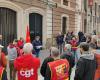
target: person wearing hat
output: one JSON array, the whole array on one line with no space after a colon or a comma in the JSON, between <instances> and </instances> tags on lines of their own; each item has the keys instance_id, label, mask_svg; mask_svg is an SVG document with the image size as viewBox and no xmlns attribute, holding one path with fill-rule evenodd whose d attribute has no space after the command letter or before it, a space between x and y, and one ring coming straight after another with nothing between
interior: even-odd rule
<instances>
[{"instance_id":1,"label":"person wearing hat","mask_svg":"<svg viewBox=\"0 0 100 80\"><path fill-rule=\"evenodd\" d=\"M0 46L0 80L7 80L7 71L6 73L7 60L5 55L2 51L3 46L1 44Z\"/></svg>"}]
</instances>

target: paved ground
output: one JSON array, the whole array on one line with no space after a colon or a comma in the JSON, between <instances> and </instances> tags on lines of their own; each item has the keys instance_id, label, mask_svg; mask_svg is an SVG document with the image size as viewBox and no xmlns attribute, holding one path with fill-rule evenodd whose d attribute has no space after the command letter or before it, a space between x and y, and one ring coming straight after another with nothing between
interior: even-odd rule
<instances>
[{"instance_id":1,"label":"paved ground","mask_svg":"<svg viewBox=\"0 0 100 80\"><path fill-rule=\"evenodd\" d=\"M40 58L41 62L41 66L43 61L43 60L50 55L49 50L43 50L45 51L41 51ZM43 80L43 78L40 74L40 70L39 72L39 80Z\"/></svg>"}]
</instances>

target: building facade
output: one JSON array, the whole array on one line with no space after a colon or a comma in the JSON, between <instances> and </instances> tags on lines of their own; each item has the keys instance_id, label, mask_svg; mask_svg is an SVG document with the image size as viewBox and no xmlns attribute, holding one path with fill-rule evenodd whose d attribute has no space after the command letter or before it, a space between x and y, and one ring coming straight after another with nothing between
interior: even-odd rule
<instances>
[{"instance_id":1,"label":"building facade","mask_svg":"<svg viewBox=\"0 0 100 80\"><path fill-rule=\"evenodd\" d=\"M83 19L84 23L83 21L83 26L84 30L83 28L84 32L88 33L92 33L95 29L97 33L100 33L100 26L99 28L100 24L100 1L98 0L82 0L82 3L85 3L81 6L83 7L82 10L84 12Z\"/></svg>"},{"instance_id":2,"label":"building facade","mask_svg":"<svg viewBox=\"0 0 100 80\"><path fill-rule=\"evenodd\" d=\"M54 8L53 11L53 33L54 35L58 33L59 31L65 34L68 30L71 31L75 31L75 13L76 9L75 11L76 3L76 1L74 0L55 0L53 1L57 3L57 8Z\"/></svg>"},{"instance_id":3,"label":"building facade","mask_svg":"<svg viewBox=\"0 0 100 80\"><path fill-rule=\"evenodd\" d=\"M0 33L3 37L3 41L2 44L6 46L7 46L9 42L13 42L11 41L16 38L19 39L21 37L25 38L26 34L26 27L29 26L30 30L31 39L33 40L35 36L39 35L41 38L42 42L44 46L48 43L47 41L51 39L51 41L49 41L49 43L51 42L52 43L52 37L56 36L58 32L63 32L65 34L68 30L73 31L77 30L76 29L75 27L76 21L75 16L76 12L75 7L76 9L76 0L0 0Z\"/></svg>"}]
</instances>

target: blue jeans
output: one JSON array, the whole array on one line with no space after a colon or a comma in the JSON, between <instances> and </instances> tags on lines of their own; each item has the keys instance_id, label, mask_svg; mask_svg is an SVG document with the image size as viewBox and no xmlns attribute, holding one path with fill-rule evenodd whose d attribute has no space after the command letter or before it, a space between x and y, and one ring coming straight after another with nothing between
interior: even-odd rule
<instances>
[{"instance_id":1,"label":"blue jeans","mask_svg":"<svg viewBox=\"0 0 100 80\"><path fill-rule=\"evenodd\" d=\"M77 63L78 59L77 50L72 50L74 59L75 59L75 63Z\"/></svg>"},{"instance_id":2,"label":"blue jeans","mask_svg":"<svg viewBox=\"0 0 100 80\"><path fill-rule=\"evenodd\" d=\"M36 58L37 57L39 57L40 51L39 49L39 51L35 51Z\"/></svg>"}]
</instances>

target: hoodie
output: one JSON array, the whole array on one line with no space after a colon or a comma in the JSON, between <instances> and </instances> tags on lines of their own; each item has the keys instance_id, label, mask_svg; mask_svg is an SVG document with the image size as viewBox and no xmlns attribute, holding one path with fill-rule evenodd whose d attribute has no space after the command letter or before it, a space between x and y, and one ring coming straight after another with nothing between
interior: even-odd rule
<instances>
[{"instance_id":1,"label":"hoodie","mask_svg":"<svg viewBox=\"0 0 100 80\"><path fill-rule=\"evenodd\" d=\"M94 54L88 52L84 52L81 56L76 66L76 68L74 80L94 80L94 78L96 67L96 60Z\"/></svg>"},{"instance_id":2,"label":"hoodie","mask_svg":"<svg viewBox=\"0 0 100 80\"><path fill-rule=\"evenodd\" d=\"M16 47L12 44L10 44L7 48L8 55L8 59L11 61L16 59L17 57L17 51Z\"/></svg>"},{"instance_id":3,"label":"hoodie","mask_svg":"<svg viewBox=\"0 0 100 80\"><path fill-rule=\"evenodd\" d=\"M93 54L89 52L85 52L81 55L81 59L82 58L89 60L94 60L95 57L94 54Z\"/></svg>"},{"instance_id":4,"label":"hoodie","mask_svg":"<svg viewBox=\"0 0 100 80\"><path fill-rule=\"evenodd\" d=\"M24 55L17 58L16 59L14 62L14 67L17 71L18 73L17 77L18 75L18 80L38 80L38 74L37 76L38 69L40 66L40 60L37 58L33 57L33 55L29 54L28 55Z\"/></svg>"}]
</instances>

